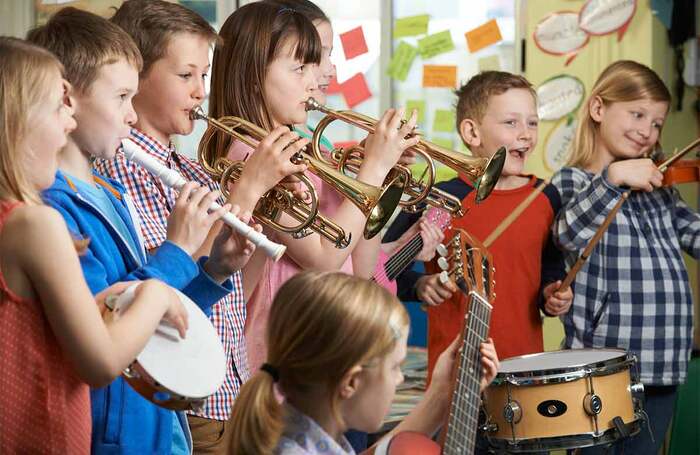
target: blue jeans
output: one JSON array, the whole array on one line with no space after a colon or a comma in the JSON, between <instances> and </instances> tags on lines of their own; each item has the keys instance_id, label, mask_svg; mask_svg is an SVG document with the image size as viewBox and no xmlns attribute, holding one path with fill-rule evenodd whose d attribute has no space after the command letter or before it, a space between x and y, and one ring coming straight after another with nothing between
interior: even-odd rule
<instances>
[{"instance_id":1,"label":"blue jeans","mask_svg":"<svg viewBox=\"0 0 700 455\"><path fill-rule=\"evenodd\" d=\"M657 455L664 441L674 410L677 391L677 386L645 386L643 409L649 417L648 429L646 423L642 425L641 431L635 436L621 440L611 446L599 446L581 449L581 455L642 455L646 454ZM653 436L653 443L650 435L650 429Z\"/></svg>"}]
</instances>

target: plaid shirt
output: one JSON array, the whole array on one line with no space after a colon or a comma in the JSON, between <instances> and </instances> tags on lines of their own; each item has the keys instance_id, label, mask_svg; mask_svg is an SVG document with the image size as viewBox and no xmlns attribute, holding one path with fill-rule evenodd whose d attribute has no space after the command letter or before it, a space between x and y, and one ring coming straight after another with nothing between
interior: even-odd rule
<instances>
[{"instance_id":1,"label":"plaid shirt","mask_svg":"<svg viewBox=\"0 0 700 455\"><path fill-rule=\"evenodd\" d=\"M221 420L227 420L230 414L233 402L242 384L249 376L244 335L246 308L243 294L241 273L237 272L231 277L235 291L213 306L210 318L220 337L227 356L227 373L223 384L217 392L207 400L203 409L193 414L206 418ZM113 161L97 160L95 164L96 170L121 182L126 188L133 200L139 214L146 248L150 250L162 244L166 240L167 220L175 203L178 193L165 185L142 166L127 160L120 149ZM167 147L136 129L132 129L131 136L147 153L169 168L177 170L186 181L193 181L217 190L219 185L209 177L197 162L178 154L171 143Z\"/></svg>"},{"instance_id":2,"label":"plaid shirt","mask_svg":"<svg viewBox=\"0 0 700 455\"><path fill-rule=\"evenodd\" d=\"M567 347L613 347L625 349L637 356L641 382L652 385L672 385L684 382L692 346L693 306L687 273L681 249L696 258L700 256L700 215L690 210L674 188L661 188L652 192L634 191L622 207L583 267L576 276L574 284L574 301L570 311L563 318ZM560 193L563 206L553 224L553 236L558 246L567 252L567 266L571 267L612 208L618 202L623 190L607 182L607 169L599 176L576 168L563 168L551 180Z\"/></svg>"}]
</instances>

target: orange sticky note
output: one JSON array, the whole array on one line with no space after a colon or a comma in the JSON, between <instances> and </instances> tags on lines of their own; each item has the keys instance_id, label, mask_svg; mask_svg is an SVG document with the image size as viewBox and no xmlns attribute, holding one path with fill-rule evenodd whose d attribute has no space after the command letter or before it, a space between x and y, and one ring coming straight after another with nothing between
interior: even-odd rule
<instances>
[{"instance_id":1,"label":"orange sticky note","mask_svg":"<svg viewBox=\"0 0 700 455\"><path fill-rule=\"evenodd\" d=\"M457 79L457 66L451 65L423 65L423 87L442 87L455 88Z\"/></svg>"},{"instance_id":2,"label":"orange sticky note","mask_svg":"<svg viewBox=\"0 0 700 455\"><path fill-rule=\"evenodd\" d=\"M336 94L341 92L341 86L338 82L336 76L333 76L330 82L326 91L327 94Z\"/></svg>"},{"instance_id":3,"label":"orange sticky note","mask_svg":"<svg viewBox=\"0 0 700 455\"><path fill-rule=\"evenodd\" d=\"M349 79L341 84L341 91L349 108L351 109L362 102L368 99L372 96L363 73L358 73Z\"/></svg>"},{"instance_id":4,"label":"orange sticky note","mask_svg":"<svg viewBox=\"0 0 700 455\"><path fill-rule=\"evenodd\" d=\"M502 40L502 36L496 20L492 19L484 24L470 31L465 33L467 44L469 51L473 53L479 50L496 43Z\"/></svg>"},{"instance_id":5,"label":"orange sticky note","mask_svg":"<svg viewBox=\"0 0 700 455\"><path fill-rule=\"evenodd\" d=\"M359 26L351 30L340 34L340 38L346 59L349 60L360 55L367 53L368 49L362 27Z\"/></svg>"}]
</instances>

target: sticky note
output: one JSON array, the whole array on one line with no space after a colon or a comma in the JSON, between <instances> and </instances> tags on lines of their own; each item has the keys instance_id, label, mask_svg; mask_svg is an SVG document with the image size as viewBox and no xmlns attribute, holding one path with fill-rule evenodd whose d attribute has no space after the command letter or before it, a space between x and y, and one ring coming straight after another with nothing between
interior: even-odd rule
<instances>
[{"instance_id":1,"label":"sticky note","mask_svg":"<svg viewBox=\"0 0 700 455\"><path fill-rule=\"evenodd\" d=\"M340 38L346 59L349 60L363 54L367 53L368 49L362 27L359 26L351 30L340 34Z\"/></svg>"},{"instance_id":2,"label":"sticky note","mask_svg":"<svg viewBox=\"0 0 700 455\"><path fill-rule=\"evenodd\" d=\"M430 141L431 142L440 146L447 149L452 150L452 147L453 143L451 139L441 138L431 138Z\"/></svg>"},{"instance_id":3,"label":"sticky note","mask_svg":"<svg viewBox=\"0 0 700 455\"><path fill-rule=\"evenodd\" d=\"M433 131L438 132L450 132L454 131L455 127L455 115L453 110L447 110L437 109L435 113L433 125Z\"/></svg>"},{"instance_id":4,"label":"sticky note","mask_svg":"<svg viewBox=\"0 0 700 455\"><path fill-rule=\"evenodd\" d=\"M397 47L387 70L387 74L393 78L401 81L405 81L411 66L418 52L418 49L402 40Z\"/></svg>"},{"instance_id":5,"label":"sticky note","mask_svg":"<svg viewBox=\"0 0 700 455\"><path fill-rule=\"evenodd\" d=\"M493 56L484 57L478 59L478 65L479 71L501 71L500 59L498 55L491 55Z\"/></svg>"},{"instance_id":6,"label":"sticky note","mask_svg":"<svg viewBox=\"0 0 700 455\"><path fill-rule=\"evenodd\" d=\"M362 102L370 98L372 95L367 84L367 81L362 73L357 73L349 79L341 84L341 91L349 108L351 109Z\"/></svg>"},{"instance_id":7,"label":"sticky note","mask_svg":"<svg viewBox=\"0 0 700 455\"><path fill-rule=\"evenodd\" d=\"M428 29L429 15L419 15L396 19L393 33L393 37L396 38L426 34Z\"/></svg>"},{"instance_id":8,"label":"sticky note","mask_svg":"<svg viewBox=\"0 0 700 455\"><path fill-rule=\"evenodd\" d=\"M502 37L496 20L492 19L484 24L464 34L465 35L469 51L473 53L479 50L498 42L502 40Z\"/></svg>"},{"instance_id":9,"label":"sticky note","mask_svg":"<svg viewBox=\"0 0 700 455\"><path fill-rule=\"evenodd\" d=\"M454 50L454 45L451 34L449 30L444 30L444 31L430 35L422 39L418 40L418 50L424 60L440 54Z\"/></svg>"},{"instance_id":10,"label":"sticky note","mask_svg":"<svg viewBox=\"0 0 700 455\"><path fill-rule=\"evenodd\" d=\"M425 110L425 100L406 100L406 113L405 115L407 119L409 118L413 109L416 109L418 112L418 124L423 123L425 115L424 116Z\"/></svg>"},{"instance_id":11,"label":"sticky note","mask_svg":"<svg viewBox=\"0 0 700 455\"><path fill-rule=\"evenodd\" d=\"M423 87L442 87L455 88L457 79L457 66L451 65L424 65L423 70Z\"/></svg>"}]
</instances>

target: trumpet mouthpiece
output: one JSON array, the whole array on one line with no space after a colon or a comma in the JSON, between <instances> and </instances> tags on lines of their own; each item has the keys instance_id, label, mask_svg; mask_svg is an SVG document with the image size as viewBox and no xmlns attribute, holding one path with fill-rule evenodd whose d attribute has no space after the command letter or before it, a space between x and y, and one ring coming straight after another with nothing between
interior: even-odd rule
<instances>
[{"instance_id":1,"label":"trumpet mouthpiece","mask_svg":"<svg viewBox=\"0 0 700 455\"><path fill-rule=\"evenodd\" d=\"M189 117L191 120L206 119L206 117L203 112L201 106L196 106L191 109L189 113Z\"/></svg>"},{"instance_id":2,"label":"trumpet mouthpiece","mask_svg":"<svg viewBox=\"0 0 700 455\"><path fill-rule=\"evenodd\" d=\"M317 110L321 110L322 107L313 97L309 97L306 102L306 111Z\"/></svg>"}]
</instances>

